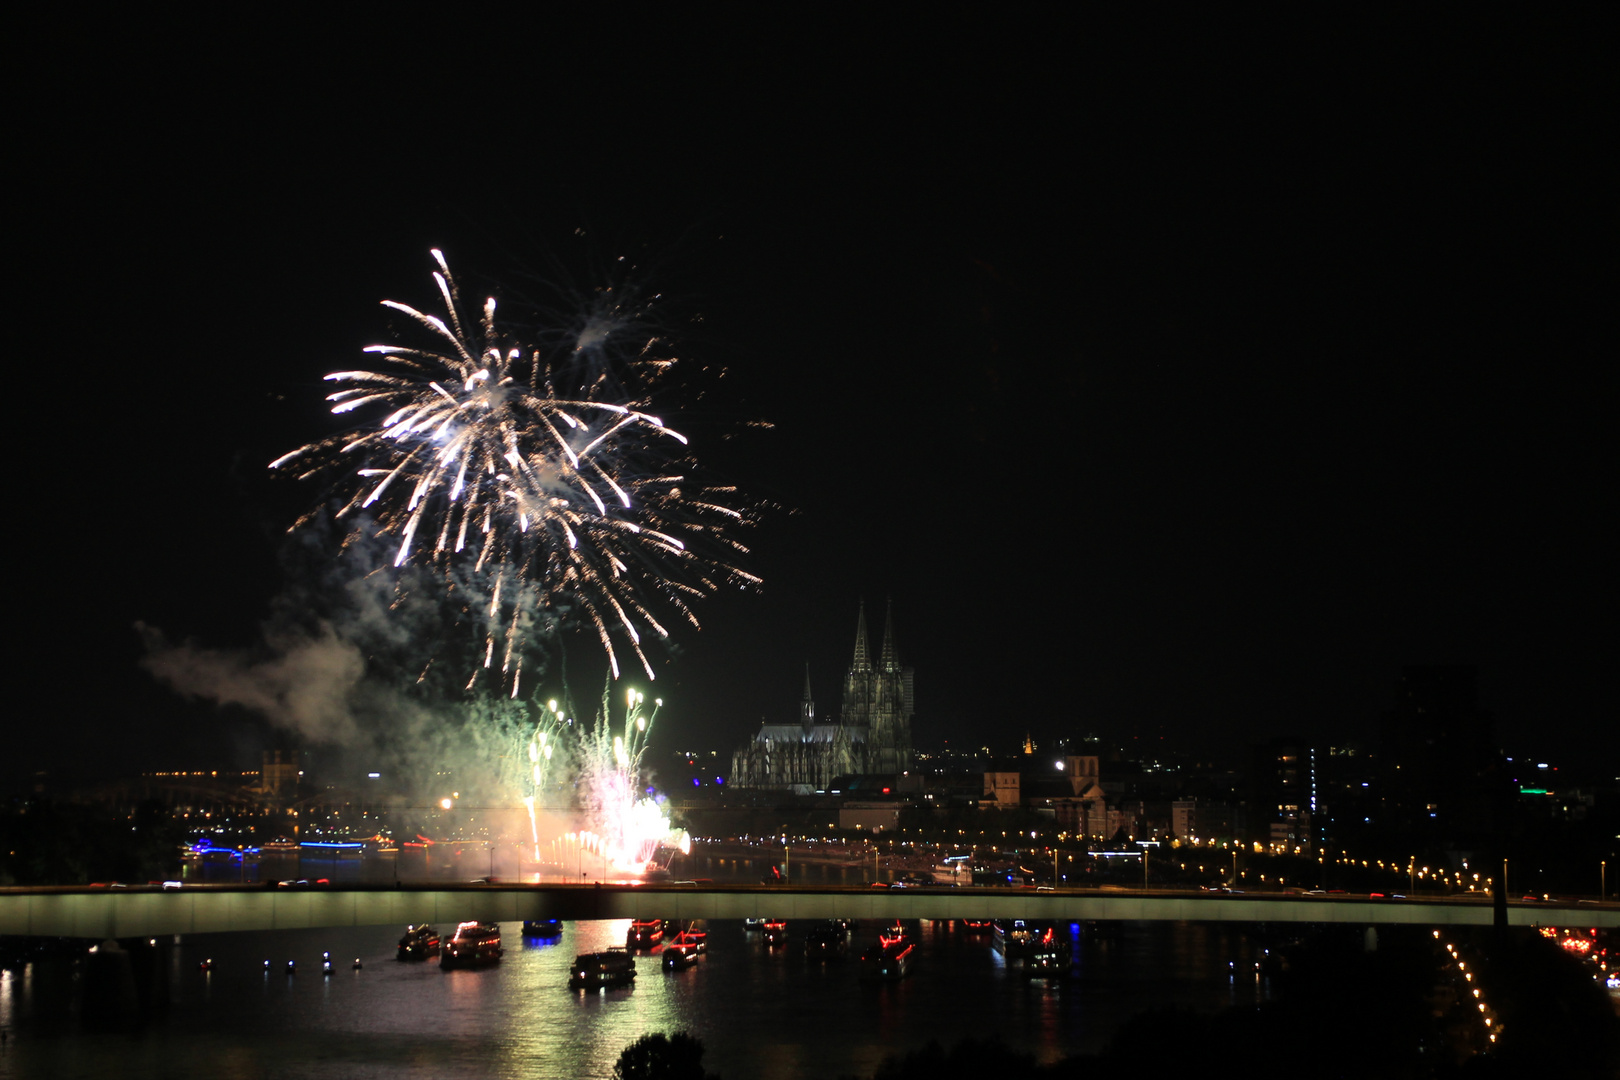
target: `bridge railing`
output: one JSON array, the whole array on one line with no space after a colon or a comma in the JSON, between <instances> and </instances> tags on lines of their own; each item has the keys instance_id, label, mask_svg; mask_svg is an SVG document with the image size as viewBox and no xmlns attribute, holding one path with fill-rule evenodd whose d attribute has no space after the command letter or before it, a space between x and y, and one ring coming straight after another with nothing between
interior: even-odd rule
<instances>
[{"instance_id":1,"label":"bridge railing","mask_svg":"<svg viewBox=\"0 0 1620 1080\"><path fill-rule=\"evenodd\" d=\"M287 888L218 885L127 889L84 888L0 889L0 934L104 938L430 922L451 923L472 919L501 922L551 918L574 920L640 918L707 919L777 918L960 919L1143 920L1452 925L1489 925L1495 915L1488 897L1373 899L1365 897L1262 893L1236 894L1141 890L1059 890L1048 892L987 888L860 889L759 886L424 884L420 885ZM1620 926L1620 905L1562 902L1508 904L1508 920L1513 925Z\"/></svg>"}]
</instances>

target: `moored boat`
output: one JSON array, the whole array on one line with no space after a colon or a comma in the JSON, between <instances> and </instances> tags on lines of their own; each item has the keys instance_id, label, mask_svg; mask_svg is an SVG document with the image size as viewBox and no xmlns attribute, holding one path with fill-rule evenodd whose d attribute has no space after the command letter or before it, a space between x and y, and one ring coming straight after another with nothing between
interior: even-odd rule
<instances>
[{"instance_id":1,"label":"moored boat","mask_svg":"<svg viewBox=\"0 0 1620 1080\"><path fill-rule=\"evenodd\" d=\"M439 955L441 946L439 934L433 926L426 924L415 924L407 927L403 936L399 939L396 957L399 961L425 960L430 957Z\"/></svg>"},{"instance_id":2,"label":"moored boat","mask_svg":"<svg viewBox=\"0 0 1620 1080\"><path fill-rule=\"evenodd\" d=\"M570 972L569 987L576 989L598 989L612 986L627 985L636 978L636 965L632 956L624 949L611 948L601 952L581 954L576 957Z\"/></svg>"},{"instance_id":3,"label":"moored boat","mask_svg":"<svg viewBox=\"0 0 1620 1080\"><path fill-rule=\"evenodd\" d=\"M522 925L522 936L527 937L556 937L562 933L562 921L558 919L538 919L536 920L525 920Z\"/></svg>"},{"instance_id":4,"label":"moored boat","mask_svg":"<svg viewBox=\"0 0 1620 1080\"><path fill-rule=\"evenodd\" d=\"M440 958L441 968L475 966L500 961L503 952L499 927L495 924L470 921L459 924L453 937L441 944Z\"/></svg>"}]
</instances>

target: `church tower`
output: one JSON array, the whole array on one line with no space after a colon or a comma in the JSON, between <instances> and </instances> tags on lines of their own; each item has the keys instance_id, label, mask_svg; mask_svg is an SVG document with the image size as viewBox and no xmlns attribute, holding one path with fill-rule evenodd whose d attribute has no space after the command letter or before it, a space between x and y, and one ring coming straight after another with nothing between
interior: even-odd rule
<instances>
[{"instance_id":1,"label":"church tower","mask_svg":"<svg viewBox=\"0 0 1620 1080\"><path fill-rule=\"evenodd\" d=\"M864 771L879 774L902 773L911 769L912 671L900 665L895 644L891 600L886 606L885 627L881 650L875 665L868 649L864 604L862 600L859 613L854 657L845 678L842 722L845 726L864 730Z\"/></svg>"},{"instance_id":2,"label":"church tower","mask_svg":"<svg viewBox=\"0 0 1620 1080\"><path fill-rule=\"evenodd\" d=\"M806 738L810 737L815 721L815 709L811 690L809 669L807 661L805 668L805 683L803 695L800 706L800 721L802 730Z\"/></svg>"}]
</instances>

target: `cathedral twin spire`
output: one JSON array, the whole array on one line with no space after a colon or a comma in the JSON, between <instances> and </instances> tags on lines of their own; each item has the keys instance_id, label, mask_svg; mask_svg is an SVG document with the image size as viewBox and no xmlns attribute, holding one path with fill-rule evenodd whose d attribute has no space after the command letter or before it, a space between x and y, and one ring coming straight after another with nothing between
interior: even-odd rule
<instances>
[{"instance_id":1,"label":"cathedral twin spire","mask_svg":"<svg viewBox=\"0 0 1620 1080\"><path fill-rule=\"evenodd\" d=\"M864 598L860 603L855 651L850 671L854 674L870 674L874 669L868 653ZM885 625L879 670L886 672L897 672L899 668L894 642L892 611L892 598L887 598L886 602Z\"/></svg>"}]
</instances>

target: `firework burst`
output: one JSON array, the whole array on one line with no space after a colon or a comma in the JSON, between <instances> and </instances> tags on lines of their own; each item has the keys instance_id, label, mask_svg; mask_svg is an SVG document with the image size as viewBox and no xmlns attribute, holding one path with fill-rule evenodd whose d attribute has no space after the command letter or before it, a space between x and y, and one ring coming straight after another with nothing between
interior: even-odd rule
<instances>
[{"instance_id":1,"label":"firework burst","mask_svg":"<svg viewBox=\"0 0 1620 1080\"><path fill-rule=\"evenodd\" d=\"M347 370L325 376L341 388L328 395L334 413L372 416L370 424L298 449L270 466L331 479L342 503L336 517L364 523L349 539L371 532L391 539L394 566L425 565L442 574L446 586L477 597L474 613L486 628L482 669L500 667L517 695L525 642L535 626L573 617L594 629L617 679L620 649L626 643L650 678L656 677L642 645L645 634L667 638L670 616L698 624L691 603L725 585L748 587L759 582L729 561L747 550L730 533L750 516L730 504L736 492L695 483L685 438L651 411L654 390L676 364L651 336L614 348L613 337L636 334L641 321L604 290L584 316L540 345L501 328L493 296L470 318L442 254L434 250L443 318L391 300L383 303L414 325L420 344L375 345L364 350L385 362L378 370Z\"/></svg>"},{"instance_id":2,"label":"firework burst","mask_svg":"<svg viewBox=\"0 0 1620 1080\"><path fill-rule=\"evenodd\" d=\"M642 760L648 735L662 701L656 699L649 711L643 693L630 688L626 695L626 711L622 729L616 734L610 722L610 700L605 693L597 721L584 735L577 750L580 809L589 829L576 836L576 842L586 843L616 869L633 873L647 869L660 845L690 850L690 840L684 832L674 828L651 788L643 788Z\"/></svg>"}]
</instances>

